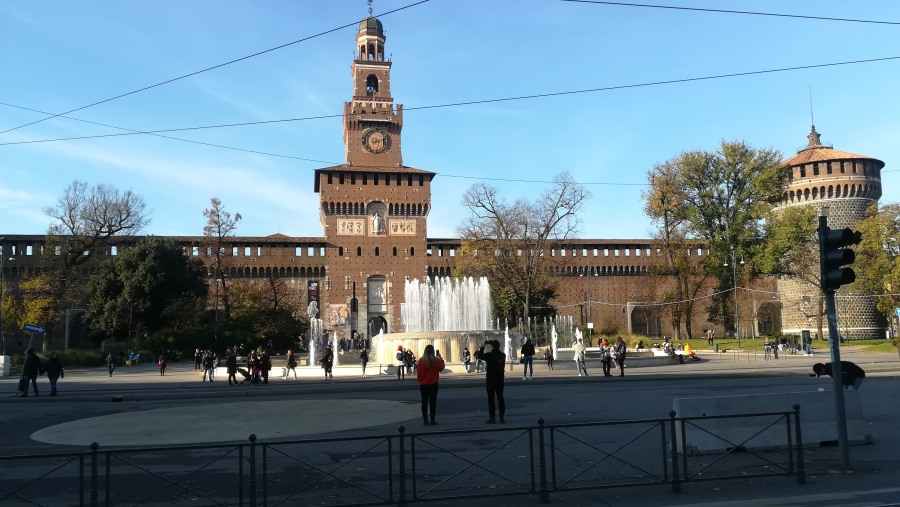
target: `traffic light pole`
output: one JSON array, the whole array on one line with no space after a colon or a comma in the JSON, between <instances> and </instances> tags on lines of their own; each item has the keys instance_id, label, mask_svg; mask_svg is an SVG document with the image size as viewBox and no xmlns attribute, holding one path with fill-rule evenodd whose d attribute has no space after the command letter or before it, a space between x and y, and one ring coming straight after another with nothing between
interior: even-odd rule
<instances>
[{"instance_id":1,"label":"traffic light pole","mask_svg":"<svg viewBox=\"0 0 900 507\"><path fill-rule=\"evenodd\" d=\"M830 289L825 286L827 264L826 259L828 248L827 240L828 234L827 216L819 216L819 226L818 230L820 258L820 278L822 286L822 292L824 297L829 336L837 431L842 471L850 468L849 447L846 418L842 369L840 351L840 340L836 313L835 290Z\"/></svg>"}]
</instances>

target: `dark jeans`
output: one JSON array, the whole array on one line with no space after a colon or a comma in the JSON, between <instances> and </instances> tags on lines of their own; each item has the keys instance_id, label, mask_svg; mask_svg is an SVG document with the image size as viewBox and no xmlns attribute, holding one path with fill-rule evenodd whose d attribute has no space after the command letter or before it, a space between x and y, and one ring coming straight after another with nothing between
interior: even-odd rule
<instances>
[{"instance_id":1,"label":"dark jeans","mask_svg":"<svg viewBox=\"0 0 900 507\"><path fill-rule=\"evenodd\" d=\"M611 375L611 366L612 360L610 359L604 359L606 360L602 360L602 363L603 373L606 377L607 376Z\"/></svg>"},{"instance_id":2,"label":"dark jeans","mask_svg":"<svg viewBox=\"0 0 900 507\"><path fill-rule=\"evenodd\" d=\"M428 412L430 406L430 421L435 423L436 411L436 401L439 388L439 384L435 383L436 384L420 384L421 404L421 411L424 420L429 420Z\"/></svg>"},{"instance_id":3,"label":"dark jeans","mask_svg":"<svg viewBox=\"0 0 900 507\"><path fill-rule=\"evenodd\" d=\"M50 395L54 397L57 393L57 382L59 378L58 376L48 376L48 378L50 385Z\"/></svg>"},{"instance_id":4,"label":"dark jeans","mask_svg":"<svg viewBox=\"0 0 900 507\"><path fill-rule=\"evenodd\" d=\"M504 377L497 378L488 378L486 381L486 387L488 399L489 418L494 421L496 412L495 405L495 397L499 411L499 415L502 419L505 415L504 384Z\"/></svg>"},{"instance_id":5,"label":"dark jeans","mask_svg":"<svg viewBox=\"0 0 900 507\"><path fill-rule=\"evenodd\" d=\"M523 365L523 377L532 376L533 378L533 356L524 356Z\"/></svg>"}]
</instances>

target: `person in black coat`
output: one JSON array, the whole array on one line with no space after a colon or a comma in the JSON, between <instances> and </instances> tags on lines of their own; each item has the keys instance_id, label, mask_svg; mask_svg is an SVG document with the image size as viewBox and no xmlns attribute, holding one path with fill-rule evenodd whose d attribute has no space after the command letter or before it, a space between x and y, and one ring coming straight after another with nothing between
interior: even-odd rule
<instances>
[{"instance_id":1,"label":"person in black coat","mask_svg":"<svg viewBox=\"0 0 900 507\"><path fill-rule=\"evenodd\" d=\"M51 391L49 396L57 396L57 382L59 378L64 378L64 370L61 361L58 356L57 352L52 352L44 368L50 383Z\"/></svg>"},{"instance_id":2,"label":"person in black coat","mask_svg":"<svg viewBox=\"0 0 900 507\"><path fill-rule=\"evenodd\" d=\"M237 359L231 349L226 349L226 369L228 377L228 381L229 385L237 385L238 383L236 378L237 368Z\"/></svg>"},{"instance_id":3,"label":"person in black coat","mask_svg":"<svg viewBox=\"0 0 900 507\"><path fill-rule=\"evenodd\" d=\"M841 366L842 384L846 390L852 386L856 390L858 390L865 377L865 373L863 369L854 363L847 361L841 361ZM833 378L833 363L817 363L813 366L814 376L819 377L823 374Z\"/></svg>"},{"instance_id":4,"label":"person in black coat","mask_svg":"<svg viewBox=\"0 0 900 507\"><path fill-rule=\"evenodd\" d=\"M18 393L18 397L27 397L29 382L32 386L36 397L39 395L36 379L43 371L41 358L35 354L34 349L30 348L26 350L26 356L23 365L22 375L20 381Z\"/></svg>"},{"instance_id":5,"label":"person in black coat","mask_svg":"<svg viewBox=\"0 0 900 507\"><path fill-rule=\"evenodd\" d=\"M501 350L499 340L493 340L485 344L484 351L482 357L485 362L486 380L486 386L488 401L489 420L485 421L488 424L494 424L497 422L495 414L499 412L499 422L504 424L505 420L504 379L504 374L506 358L506 354Z\"/></svg>"}]
</instances>

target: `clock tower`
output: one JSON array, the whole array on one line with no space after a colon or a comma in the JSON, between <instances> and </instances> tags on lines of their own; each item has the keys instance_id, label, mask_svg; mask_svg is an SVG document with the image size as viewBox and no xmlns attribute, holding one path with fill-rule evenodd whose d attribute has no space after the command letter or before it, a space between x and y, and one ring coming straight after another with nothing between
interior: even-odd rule
<instances>
[{"instance_id":1,"label":"clock tower","mask_svg":"<svg viewBox=\"0 0 900 507\"><path fill-rule=\"evenodd\" d=\"M352 337L354 331L370 338L380 331L396 332L402 329L401 309L404 302L405 281L427 277L427 217L430 210L430 184L436 173L403 165L401 153L402 106L395 104L391 95L390 78L391 62L385 58L385 37L382 23L370 14L358 24L356 51L352 66L353 90L352 99L345 103L343 133L347 162L337 166L315 169L315 189L320 195L320 219L324 232L325 275L320 287L325 297L320 309L326 331L337 340Z\"/></svg>"},{"instance_id":2,"label":"clock tower","mask_svg":"<svg viewBox=\"0 0 900 507\"><path fill-rule=\"evenodd\" d=\"M382 23L377 18L370 16L360 22L357 37L357 53L352 65L354 89L352 100L344 105L344 139L347 165L402 167L401 145L402 115L402 104L394 107L390 86L391 61L385 58L385 37Z\"/></svg>"}]
</instances>

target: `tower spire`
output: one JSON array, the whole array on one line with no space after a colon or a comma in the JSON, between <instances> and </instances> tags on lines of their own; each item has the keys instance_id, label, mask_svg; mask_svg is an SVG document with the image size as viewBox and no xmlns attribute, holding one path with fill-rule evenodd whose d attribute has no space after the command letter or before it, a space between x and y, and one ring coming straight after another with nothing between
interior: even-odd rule
<instances>
[{"instance_id":1,"label":"tower spire","mask_svg":"<svg viewBox=\"0 0 900 507\"><path fill-rule=\"evenodd\" d=\"M371 17L373 13L372 2L374 0L367 0L368 6L368 13L370 17Z\"/></svg>"}]
</instances>

